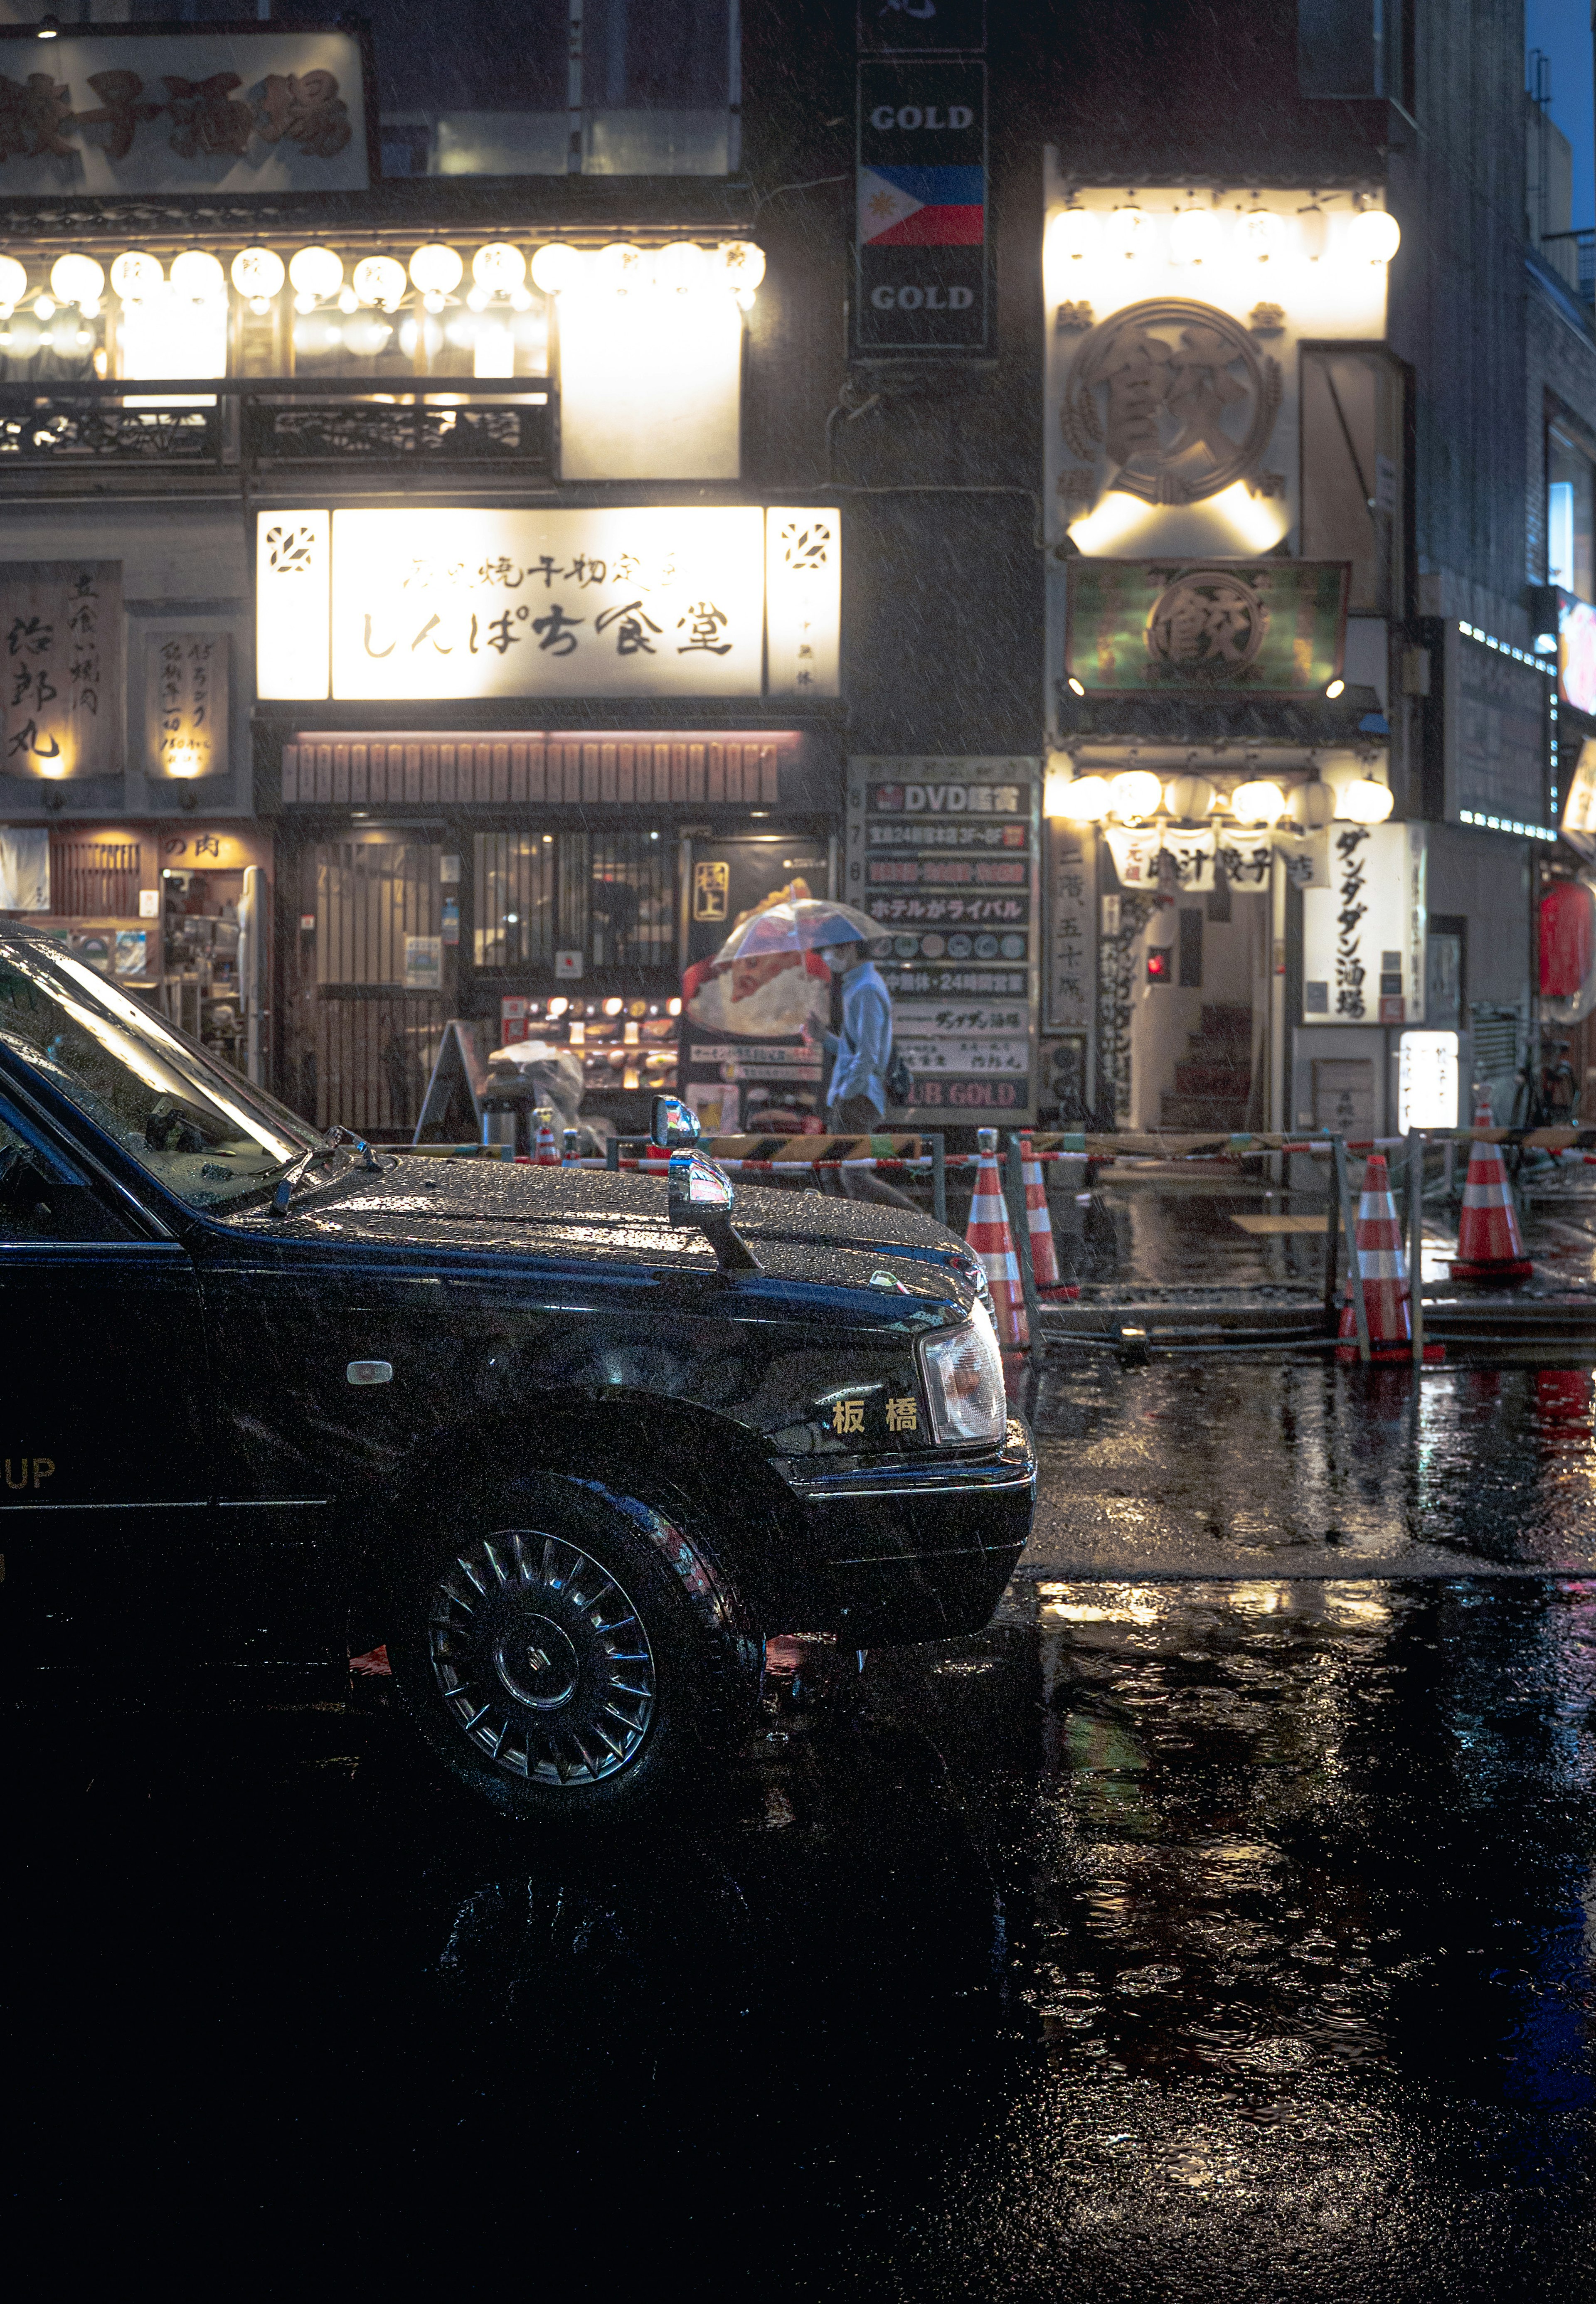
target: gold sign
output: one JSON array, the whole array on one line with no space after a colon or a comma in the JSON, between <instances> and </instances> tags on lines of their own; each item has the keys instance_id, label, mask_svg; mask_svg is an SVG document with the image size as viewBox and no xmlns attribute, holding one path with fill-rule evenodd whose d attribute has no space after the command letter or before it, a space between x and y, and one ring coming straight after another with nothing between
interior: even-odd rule
<instances>
[{"instance_id":1,"label":"gold sign","mask_svg":"<svg viewBox=\"0 0 1596 2304\"><path fill-rule=\"evenodd\" d=\"M227 633L164 631L149 634L147 640L147 774L183 781L225 773L228 767L229 646Z\"/></svg>"},{"instance_id":2,"label":"gold sign","mask_svg":"<svg viewBox=\"0 0 1596 2304\"><path fill-rule=\"evenodd\" d=\"M727 919L729 890L729 864L726 861L700 861L694 864L693 885L693 918L695 921L714 923Z\"/></svg>"},{"instance_id":3,"label":"gold sign","mask_svg":"<svg viewBox=\"0 0 1596 2304\"><path fill-rule=\"evenodd\" d=\"M0 563L0 634L4 635L1 767L11 777L58 779L122 775L123 590L120 562L64 561Z\"/></svg>"}]
</instances>

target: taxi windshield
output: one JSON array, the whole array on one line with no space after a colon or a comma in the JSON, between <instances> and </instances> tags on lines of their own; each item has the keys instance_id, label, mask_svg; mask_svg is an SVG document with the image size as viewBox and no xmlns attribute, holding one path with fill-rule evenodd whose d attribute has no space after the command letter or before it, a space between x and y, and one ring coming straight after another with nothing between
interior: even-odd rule
<instances>
[{"instance_id":1,"label":"taxi windshield","mask_svg":"<svg viewBox=\"0 0 1596 2304\"><path fill-rule=\"evenodd\" d=\"M65 952L14 941L0 948L0 1043L48 1081L172 1192L195 1208L213 1208L258 1190L320 1140L316 1131L270 1097L211 1059L158 1018Z\"/></svg>"}]
</instances>

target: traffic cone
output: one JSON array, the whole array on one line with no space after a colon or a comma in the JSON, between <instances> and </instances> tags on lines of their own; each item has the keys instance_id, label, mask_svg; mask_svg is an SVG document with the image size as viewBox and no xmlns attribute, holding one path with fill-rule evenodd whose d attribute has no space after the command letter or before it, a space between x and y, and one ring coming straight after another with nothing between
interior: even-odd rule
<instances>
[{"instance_id":1,"label":"traffic cone","mask_svg":"<svg viewBox=\"0 0 1596 2304\"><path fill-rule=\"evenodd\" d=\"M1038 1294L1052 1294L1066 1300L1079 1299L1079 1285L1063 1283L1057 1262L1040 1161L1035 1155L1031 1131L1021 1131L1020 1137L1026 1209L1034 1281Z\"/></svg>"},{"instance_id":2,"label":"traffic cone","mask_svg":"<svg viewBox=\"0 0 1596 2304\"><path fill-rule=\"evenodd\" d=\"M563 1135L561 1165L580 1165L579 1132L576 1129L565 1129Z\"/></svg>"},{"instance_id":3,"label":"traffic cone","mask_svg":"<svg viewBox=\"0 0 1596 2304\"><path fill-rule=\"evenodd\" d=\"M1355 1276L1349 1263L1346 1300L1338 1334L1337 1358L1345 1361L1357 1357L1357 1327L1353 1287L1363 1287L1371 1359L1378 1362L1412 1360L1410 1283L1401 1232L1383 1155L1375 1152L1368 1157L1355 1227ZM1439 1360L1444 1355L1443 1346L1425 1346L1425 1360Z\"/></svg>"},{"instance_id":4,"label":"traffic cone","mask_svg":"<svg viewBox=\"0 0 1596 2304\"><path fill-rule=\"evenodd\" d=\"M1449 1264L1453 1279L1512 1283L1532 1275L1533 1265L1526 1256L1499 1144L1476 1141L1472 1145L1458 1232L1458 1257ZM1474 1126L1490 1127L1492 1116L1489 1104L1482 1100L1475 1109Z\"/></svg>"},{"instance_id":5,"label":"traffic cone","mask_svg":"<svg viewBox=\"0 0 1596 2304\"><path fill-rule=\"evenodd\" d=\"M1029 1349L1029 1329L1016 1255L1010 1229L997 1155L997 1130L983 1127L978 1131L979 1160L966 1240L986 1272L991 1293L998 1343L1005 1351L1023 1351Z\"/></svg>"},{"instance_id":6,"label":"traffic cone","mask_svg":"<svg viewBox=\"0 0 1596 2304\"><path fill-rule=\"evenodd\" d=\"M552 1110L539 1108L533 1114L536 1123L535 1165L560 1165L561 1162L554 1131Z\"/></svg>"}]
</instances>

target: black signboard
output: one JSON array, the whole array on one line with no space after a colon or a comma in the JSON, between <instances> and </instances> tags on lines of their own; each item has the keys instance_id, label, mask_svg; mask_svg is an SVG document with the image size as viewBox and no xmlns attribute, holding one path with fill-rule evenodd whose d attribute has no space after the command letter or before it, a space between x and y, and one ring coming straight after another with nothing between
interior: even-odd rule
<instances>
[{"instance_id":1,"label":"black signboard","mask_svg":"<svg viewBox=\"0 0 1596 2304\"><path fill-rule=\"evenodd\" d=\"M858 74L858 213L854 345L859 353L984 351L989 343L986 76L984 64L963 58L913 63L861 63Z\"/></svg>"},{"instance_id":2,"label":"black signboard","mask_svg":"<svg viewBox=\"0 0 1596 2304\"><path fill-rule=\"evenodd\" d=\"M986 0L860 0L858 10L858 48L862 54L922 55L943 52L977 52L985 48Z\"/></svg>"}]
</instances>

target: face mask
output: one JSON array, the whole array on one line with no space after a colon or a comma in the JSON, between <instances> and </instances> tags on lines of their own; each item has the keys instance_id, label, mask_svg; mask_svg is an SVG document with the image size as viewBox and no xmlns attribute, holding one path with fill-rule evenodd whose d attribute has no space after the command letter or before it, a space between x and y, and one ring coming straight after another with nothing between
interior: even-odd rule
<instances>
[{"instance_id":1,"label":"face mask","mask_svg":"<svg viewBox=\"0 0 1596 2304\"><path fill-rule=\"evenodd\" d=\"M839 975L846 971L851 946L826 946L826 959L828 966L834 974Z\"/></svg>"}]
</instances>

